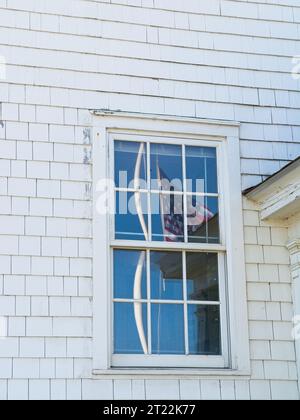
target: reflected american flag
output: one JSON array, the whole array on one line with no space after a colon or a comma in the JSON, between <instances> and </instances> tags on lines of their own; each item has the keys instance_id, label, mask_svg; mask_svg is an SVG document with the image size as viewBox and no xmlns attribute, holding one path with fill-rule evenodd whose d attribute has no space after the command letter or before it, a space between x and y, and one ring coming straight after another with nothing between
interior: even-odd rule
<instances>
[{"instance_id":1,"label":"reflected american flag","mask_svg":"<svg viewBox=\"0 0 300 420\"><path fill-rule=\"evenodd\" d=\"M184 242L184 213L183 198L181 194L176 193L176 192L170 181L162 169L157 165L158 180L161 191L160 196L160 207L162 222L163 235L166 242ZM187 228L188 236L195 234L200 227L214 217L214 215L204 204L204 197L198 197L195 201L191 195L187 200L187 221L188 225ZM163 189L165 185L169 185L169 190Z\"/></svg>"}]
</instances>

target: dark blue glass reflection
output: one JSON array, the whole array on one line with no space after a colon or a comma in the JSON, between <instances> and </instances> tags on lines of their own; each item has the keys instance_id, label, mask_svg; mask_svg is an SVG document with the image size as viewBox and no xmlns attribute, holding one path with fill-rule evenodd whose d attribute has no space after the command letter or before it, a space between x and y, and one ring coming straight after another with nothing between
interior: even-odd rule
<instances>
[{"instance_id":1,"label":"dark blue glass reflection","mask_svg":"<svg viewBox=\"0 0 300 420\"><path fill-rule=\"evenodd\" d=\"M134 288L139 282L140 286L139 293L141 299L147 299L146 270L146 251L122 250L114 250L114 298L123 299L134 299ZM137 271L139 264L142 268L142 274L140 277Z\"/></svg>"},{"instance_id":2,"label":"dark blue glass reflection","mask_svg":"<svg viewBox=\"0 0 300 420\"><path fill-rule=\"evenodd\" d=\"M188 305L188 321L189 343L189 354L196 355L221 355L220 323L220 311L219 306Z\"/></svg>"},{"instance_id":3,"label":"dark blue glass reflection","mask_svg":"<svg viewBox=\"0 0 300 420\"><path fill-rule=\"evenodd\" d=\"M184 306L177 304L152 304L151 309L152 313L151 317L152 327L152 354L167 354L171 355L178 354L185 354L184 329Z\"/></svg>"},{"instance_id":4,"label":"dark blue glass reflection","mask_svg":"<svg viewBox=\"0 0 300 420\"><path fill-rule=\"evenodd\" d=\"M147 200L147 194L142 193L137 195L139 198L140 208L138 209L136 205L136 197L135 193L123 192L116 192L116 204L115 227L115 238L123 240L146 240L145 236L148 232Z\"/></svg>"},{"instance_id":5,"label":"dark blue glass reflection","mask_svg":"<svg viewBox=\"0 0 300 420\"><path fill-rule=\"evenodd\" d=\"M212 197L207 197L206 202L206 206L209 210L213 216L208 220L207 225L207 238L208 238L207 242L210 243L219 243L220 241L219 217L219 202L218 198Z\"/></svg>"},{"instance_id":6,"label":"dark blue glass reflection","mask_svg":"<svg viewBox=\"0 0 300 420\"><path fill-rule=\"evenodd\" d=\"M145 143L130 142L122 141L115 141L114 144L115 170L115 183L116 187L128 188L129 184L132 189L133 187L133 182L137 167L141 170L137 171L139 174L139 178L144 181L144 187L143 185L140 187L144 188L146 184L147 165L147 161L146 157L147 147ZM120 172L125 172L125 174L121 174L121 179L120 176Z\"/></svg>"},{"instance_id":7,"label":"dark blue glass reflection","mask_svg":"<svg viewBox=\"0 0 300 420\"><path fill-rule=\"evenodd\" d=\"M182 257L182 252L174 252L154 251L150 253L150 268L151 290L151 299L166 300L183 300L183 280Z\"/></svg>"},{"instance_id":8,"label":"dark blue glass reflection","mask_svg":"<svg viewBox=\"0 0 300 420\"><path fill-rule=\"evenodd\" d=\"M183 186L182 155L182 150L181 146L162 144L151 144L151 186L152 190L156 190L161 189L169 191L175 190L178 191L183 191Z\"/></svg>"},{"instance_id":9,"label":"dark blue glass reflection","mask_svg":"<svg viewBox=\"0 0 300 420\"><path fill-rule=\"evenodd\" d=\"M186 160L187 186L188 192L214 193L218 193L217 170L217 161L216 150L215 148L201 147L188 146L186 149Z\"/></svg>"},{"instance_id":10,"label":"dark blue glass reflection","mask_svg":"<svg viewBox=\"0 0 300 420\"><path fill-rule=\"evenodd\" d=\"M137 321L135 317L134 307L134 303L114 303L114 354L145 354L143 348ZM142 321L141 323L144 335L147 339L147 305L142 303Z\"/></svg>"},{"instance_id":11,"label":"dark blue glass reflection","mask_svg":"<svg viewBox=\"0 0 300 420\"><path fill-rule=\"evenodd\" d=\"M203 253L191 252L186 254L187 285L187 294L188 300L197 301L208 301L219 302L219 291L218 268L218 255L215 253Z\"/></svg>"}]
</instances>

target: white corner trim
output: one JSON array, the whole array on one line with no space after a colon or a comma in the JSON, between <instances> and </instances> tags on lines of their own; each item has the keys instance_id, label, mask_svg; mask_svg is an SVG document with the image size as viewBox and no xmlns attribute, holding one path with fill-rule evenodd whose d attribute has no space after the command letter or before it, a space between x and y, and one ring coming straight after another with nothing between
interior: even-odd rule
<instances>
[{"instance_id":1,"label":"white corner trim","mask_svg":"<svg viewBox=\"0 0 300 420\"><path fill-rule=\"evenodd\" d=\"M293 254L297 252L300 252L300 238L295 240L294 240L288 243L287 246L287 247L291 254Z\"/></svg>"},{"instance_id":2,"label":"white corner trim","mask_svg":"<svg viewBox=\"0 0 300 420\"><path fill-rule=\"evenodd\" d=\"M291 260L291 266L292 272L299 269L300 271L300 238L288 243L287 247L289 251Z\"/></svg>"}]
</instances>

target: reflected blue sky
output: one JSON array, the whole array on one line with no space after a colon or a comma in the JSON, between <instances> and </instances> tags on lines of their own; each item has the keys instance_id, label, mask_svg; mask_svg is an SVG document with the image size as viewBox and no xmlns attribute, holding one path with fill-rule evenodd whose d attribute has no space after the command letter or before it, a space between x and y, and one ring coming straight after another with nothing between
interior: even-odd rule
<instances>
[{"instance_id":1,"label":"reflected blue sky","mask_svg":"<svg viewBox=\"0 0 300 420\"><path fill-rule=\"evenodd\" d=\"M152 332L152 354L185 354L184 329L184 306L176 304L153 304L151 308Z\"/></svg>"},{"instance_id":2,"label":"reflected blue sky","mask_svg":"<svg viewBox=\"0 0 300 420\"><path fill-rule=\"evenodd\" d=\"M186 172L187 180L191 180L188 184L188 191L195 192L216 193L218 192L217 173L217 166L216 149L214 148L202 147L186 146Z\"/></svg>"},{"instance_id":3,"label":"reflected blue sky","mask_svg":"<svg viewBox=\"0 0 300 420\"><path fill-rule=\"evenodd\" d=\"M181 146L162 144L151 144L151 183L152 189L160 189L160 186L157 180L164 179L171 181L176 180L180 180L180 190L182 190L183 181L182 160L182 150Z\"/></svg>"},{"instance_id":4,"label":"reflected blue sky","mask_svg":"<svg viewBox=\"0 0 300 420\"><path fill-rule=\"evenodd\" d=\"M114 303L114 354L144 354L143 350L136 325L134 314L134 303ZM146 338L147 336L147 305L143 303L142 307L143 319L143 324Z\"/></svg>"},{"instance_id":5,"label":"reflected blue sky","mask_svg":"<svg viewBox=\"0 0 300 420\"><path fill-rule=\"evenodd\" d=\"M133 293L134 285L134 281L137 268L142 252L145 254L145 251L119 250L114 250L114 298L123 299L133 299L134 295ZM142 299L147 299L146 267L146 257L145 259L142 274L142 282L141 293Z\"/></svg>"},{"instance_id":6,"label":"reflected blue sky","mask_svg":"<svg viewBox=\"0 0 300 420\"><path fill-rule=\"evenodd\" d=\"M137 212L134 193L126 192L116 192L116 204L115 227L115 235L116 239L127 240L146 240L144 233L140 220L137 214ZM140 195L142 210L142 217L144 218L146 226L148 231L147 201L147 194L141 193Z\"/></svg>"},{"instance_id":7,"label":"reflected blue sky","mask_svg":"<svg viewBox=\"0 0 300 420\"><path fill-rule=\"evenodd\" d=\"M136 142L116 141L114 142L115 170L115 183L116 187L128 187L128 184L133 181L134 177L137 159L138 154L140 150L141 143ZM146 150L146 143L144 146L144 151L142 154L141 166L140 171L139 178L146 181L147 167ZM120 172L127 172L127 185L120 185L119 179L120 175Z\"/></svg>"}]
</instances>

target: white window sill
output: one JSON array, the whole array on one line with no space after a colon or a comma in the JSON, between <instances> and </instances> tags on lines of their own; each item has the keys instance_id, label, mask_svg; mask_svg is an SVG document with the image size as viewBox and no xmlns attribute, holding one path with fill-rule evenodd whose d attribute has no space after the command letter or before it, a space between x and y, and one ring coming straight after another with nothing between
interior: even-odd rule
<instances>
[{"instance_id":1,"label":"white window sill","mask_svg":"<svg viewBox=\"0 0 300 420\"><path fill-rule=\"evenodd\" d=\"M228 379L228 377L239 377L239 379L249 379L251 372L246 370L242 371L241 370L225 369L168 369L164 368L158 369L128 369L113 368L106 370L93 369L93 376L105 378L109 377L112 379L122 377L126 377L130 379L141 378L146 379L150 378L152 379L156 377L160 379L166 378L179 379L191 378L208 379Z\"/></svg>"}]
</instances>

